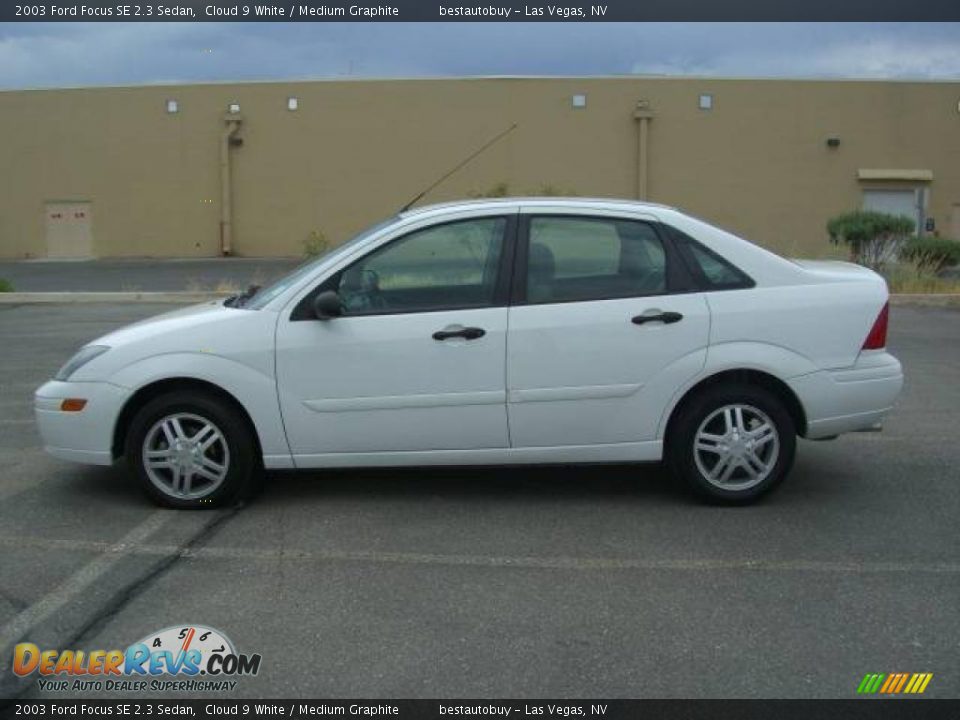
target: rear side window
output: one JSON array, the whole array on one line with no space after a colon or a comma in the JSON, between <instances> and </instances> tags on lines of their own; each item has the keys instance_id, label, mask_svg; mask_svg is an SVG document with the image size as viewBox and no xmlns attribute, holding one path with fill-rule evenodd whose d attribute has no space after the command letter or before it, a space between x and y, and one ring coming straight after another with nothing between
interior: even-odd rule
<instances>
[{"instance_id":1,"label":"rear side window","mask_svg":"<svg viewBox=\"0 0 960 720\"><path fill-rule=\"evenodd\" d=\"M649 295L664 294L667 288L666 255L663 245L651 226L643 222L598 218L556 217L531 217L527 251L526 298L529 303L569 302Z\"/></svg>"},{"instance_id":2,"label":"rear side window","mask_svg":"<svg viewBox=\"0 0 960 720\"><path fill-rule=\"evenodd\" d=\"M673 239L688 265L691 271L705 290L724 290L750 288L755 284L752 279L732 264L714 252L705 247L689 236L670 226L669 230Z\"/></svg>"}]
</instances>

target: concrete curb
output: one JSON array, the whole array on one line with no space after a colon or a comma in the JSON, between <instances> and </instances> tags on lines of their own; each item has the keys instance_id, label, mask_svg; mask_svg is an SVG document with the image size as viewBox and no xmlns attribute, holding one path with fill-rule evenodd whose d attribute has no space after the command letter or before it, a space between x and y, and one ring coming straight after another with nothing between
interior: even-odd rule
<instances>
[{"instance_id":1,"label":"concrete curb","mask_svg":"<svg viewBox=\"0 0 960 720\"><path fill-rule=\"evenodd\" d=\"M199 303L226 297L236 293L211 291L134 292L122 292L18 292L0 293L0 304L85 303L174 303L178 304Z\"/></svg>"},{"instance_id":2,"label":"concrete curb","mask_svg":"<svg viewBox=\"0 0 960 720\"><path fill-rule=\"evenodd\" d=\"M235 293L212 291L129 292L84 292L18 292L0 293L0 304L89 303L163 303L178 304L199 303L223 298ZM939 294L894 294L890 296L890 304L900 306L930 306L935 307L960 306L960 293L941 293Z\"/></svg>"}]
</instances>

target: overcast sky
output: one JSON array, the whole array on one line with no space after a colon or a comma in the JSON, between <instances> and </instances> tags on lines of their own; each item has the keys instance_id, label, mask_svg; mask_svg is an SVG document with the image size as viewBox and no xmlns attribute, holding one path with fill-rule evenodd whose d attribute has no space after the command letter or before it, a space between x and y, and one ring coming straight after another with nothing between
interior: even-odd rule
<instances>
[{"instance_id":1,"label":"overcast sky","mask_svg":"<svg viewBox=\"0 0 960 720\"><path fill-rule=\"evenodd\" d=\"M0 23L0 89L12 88L335 77L392 77L535 74L540 75L667 74L742 76L960 79L960 23L880 24L856 23L773 24L725 23L518 24L504 23L254 23L32 24Z\"/></svg>"}]
</instances>

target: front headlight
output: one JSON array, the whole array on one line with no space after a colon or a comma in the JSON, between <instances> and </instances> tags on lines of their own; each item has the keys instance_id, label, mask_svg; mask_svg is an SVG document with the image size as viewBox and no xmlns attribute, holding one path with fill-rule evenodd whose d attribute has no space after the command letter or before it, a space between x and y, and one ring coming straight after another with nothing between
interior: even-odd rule
<instances>
[{"instance_id":1,"label":"front headlight","mask_svg":"<svg viewBox=\"0 0 960 720\"><path fill-rule=\"evenodd\" d=\"M82 348L69 360L60 369L53 378L58 381L65 381L69 379L71 375L81 367L110 349L110 346L100 345L89 345Z\"/></svg>"}]
</instances>

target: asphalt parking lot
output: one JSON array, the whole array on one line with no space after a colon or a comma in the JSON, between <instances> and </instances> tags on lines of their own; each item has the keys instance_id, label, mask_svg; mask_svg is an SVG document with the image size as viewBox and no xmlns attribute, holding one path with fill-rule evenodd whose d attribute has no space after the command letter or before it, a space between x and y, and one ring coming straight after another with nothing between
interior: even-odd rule
<instances>
[{"instance_id":1,"label":"asphalt parking lot","mask_svg":"<svg viewBox=\"0 0 960 720\"><path fill-rule=\"evenodd\" d=\"M0 696L75 697L12 681L11 643L25 639L50 648L113 649L171 625L201 623L223 630L241 652L262 654L260 674L242 680L231 697L851 697L867 672L933 672L925 697L960 696L960 444L960 310L898 307L892 311L890 345L906 367L907 389L883 432L799 445L796 469L781 490L754 508L703 507L687 497L656 467L337 471L270 475L265 492L246 507L207 513L155 509L114 469L76 466L44 456L32 418L32 393L79 345L119 325L170 308L145 305L28 305L0 307Z\"/></svg>"},{"instance_id":2,"label":"asphalt parking lot","mask_svg":"<svg viewBox=\"0 0 960 720\"><path fill-rule=\"evenodd\" d=\"M129 258L62 260L0 260L0 277L8 280L17 292L56 292L105 291L109 292L242 290L252 284L265 286L303 262L304 258L289 258L206 257L202 258Z\"/></svg>"}]
</instances>

